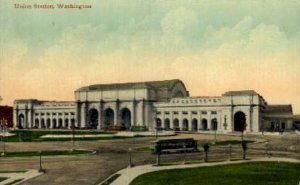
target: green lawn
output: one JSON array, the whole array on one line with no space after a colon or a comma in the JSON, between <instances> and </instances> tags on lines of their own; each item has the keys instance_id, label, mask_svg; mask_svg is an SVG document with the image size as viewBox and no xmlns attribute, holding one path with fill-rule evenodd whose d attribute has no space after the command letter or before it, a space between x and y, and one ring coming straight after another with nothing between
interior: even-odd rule
<instances>
[{"instance_id":1,"label":"green lawn","mask_svg":"<svg viewBox=\"0 0 300 185\"><path fill-rule=\"evenodd\" d=\"M220 185L218 184L227 185L236 185L240 184L245 185L298 185L300 180L300 164L293 163L277 162L252 162L254 163L233 164L229 165L225 165L214 167L204 167L188 169L181 169L167 170L148 173L140 176L135 179L130 185L144 185L146 184L157 185Z\"/></svg>"},{"instance_id":2,"label":"green lawn","mask_svg":"<svg viewBox=\"0 0 300 185\"><path fill-rule=\"evenodd\" d=\"M24 178L20 179L17 179L9 183L5 184L6 185L13 185L17 183L18 182L22 181L23 179Z\"/></svg>"},{"instance_id":3,"label":"green lawn","mask_svg":"<svg viewBox=\"0 0 300 185\"><path fill-rule=\"evenodd\" d=\"M72 131L59 131L41 130L33 131L35 130L29 131L31 130L19 130L15 131L11 131L10 133L16 134L5 138L5 142L31 142L52 141L71 141L72 138L40 138L41 136L50 134L55 135L72 135ZM74 138L75 141L88 141L99 140L118 139L122 139L131 138L133 137L116 136L112 136L110 137L88 137ZM75 135L83 135L108 134L113 134L116 132L111 132L91 131L75 131Z\"/></svg>"},{"instance_id":4,"label":"green lawn","mask_svg":"<svg viewBox=\"0 0 300 185\"><path fill-rule=\"evenodd\" d=\"M65 150L67 151L42 151L42 156L46 156L61 155L70 155L87 154L91 154L92 152L93 151L83 150L77 150L71 151ZM34 151L24 151L20 152L6 152L5 155L0 157L25 157L40 156L40 152Z\"/></svg>"},{"instance_id":5,"label":"green lawn","mask_svg":"<svg viewBox=\"0 0 300 185\"><path fill-rule=\"evenodd\" d=\"M9 178L4 177L0 177L0 182L5 180Z\"/></svg>"}]
</instances>

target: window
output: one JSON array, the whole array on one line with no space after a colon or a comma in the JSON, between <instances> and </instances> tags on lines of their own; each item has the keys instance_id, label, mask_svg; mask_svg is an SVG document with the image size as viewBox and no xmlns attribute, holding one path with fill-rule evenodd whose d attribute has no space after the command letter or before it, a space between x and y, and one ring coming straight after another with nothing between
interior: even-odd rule
<instances>
[{"instance_id":1,"label":"window","mask_svg":"<svg viewBox=\"0 0 300 185\"><path fill-rule=\"evenodd\" d=\"M197 115L197 112L196 111L192 111L192 114Z\"/></svg>"},{"instance_id":2,"label":"window","mask_svg":"<svg viewBox=\"0 0 300 185\"><path fill-rule=\"evenodd\" d=\"M183 111L182 114L186 114L185 115L189 113L185 111Z\"/></svg>"},{"instance_id":3,"label":"window","mask_svg":"<svg viewBox=\"0 0 300 185\"><path fill-rule=\"evenodd\" d=\"M45 113L41 113L42 117L44 114Z\"/></svg>"},{"instance_id":4,"label":"window","mask_svg":"<svg viewBox=\"0 0 300 185\"><path fill-rule=\"evenodd\" d=\"M207 112L206 111L202 111L201 114L207 114Z\"/></svg>"},{"instance_id":5,"label":"window","mask_svg":"<svg viewBox=\"0 0 300 185\"><path fill-rule=\"evenodd\" d=\"M157 115L161 115L161 112L156 112Z\"/></svg>"},{"instance_id":6,"label":"window","mask_svg":"<svg viewBox=\"0 0 300 185\"><path fill-rule=\"evenodd\" d=\"M75 115L75 112L71 112L71 115Z\"/></svg>"},{"instance_id":7,"label":"window","mask_svg":"<svg viewBox=\"0 0 300 185\"><path fill-rule=\"evenodd\" d=\"M176 111L172 113L175 115L178 115L178 112Z\"/></svg>"},{"instance_id":8,"label":"window","mask_svg":"<svg viewBox=\"0 0 300 185\"><path fill-rule=\"evenodd\" d=\"M68 115L70 114L66 112L66 113L63 114Z\"/></svg>"},{"instance_id":9,"label":"window","mask_svg":"<svg viewBox=\"0 0 300 185\"><path fill-rule=\"evenodd\" d=\"M211 111L211 114L217 114L217 111Z\"/></svg>"},{"instance_id":10,"label":"window","mask_svg":"<svg viewBox=\"0 0 300 185\"><path fill-rule=\"evenodd\" d=\"M58 113L58 115L62 115L62 113Z\"/></svg>"},{"instance_id":11,"label":"window","mask_svg":"<svg viewBox=\"0 0 300 185\"><path fill-rule=\"evenodd\" d=\"M40 113L35 113L36 116L40 115L38 114Z\"/></svg>"},{"instance_id":12,"label":"window","mask_svg":"<svg viewBox=\"0 0 300 185\"><path fill-rule=\"evenodd\" d=\"M56 115L56 113L52 113L52 115Z\"/></svg>"},{"instance_id":13,"label":"window","mask_svg":"<svg viewBox=\"0 0 300 185\"><path fill-rule=\"evenodd\" d=\"M48 115L50 115L50 113L45 113Z\"/></svg>"},{"instance_id":14,"label":"window","mask_svg":"<svg viewBox=\"0 0 300 185\"><path fill-rule=\"evenodd\" d=\"M165 114L168 115L171 113L167 111L166 110Z\"/></svg>"}]
</instances>

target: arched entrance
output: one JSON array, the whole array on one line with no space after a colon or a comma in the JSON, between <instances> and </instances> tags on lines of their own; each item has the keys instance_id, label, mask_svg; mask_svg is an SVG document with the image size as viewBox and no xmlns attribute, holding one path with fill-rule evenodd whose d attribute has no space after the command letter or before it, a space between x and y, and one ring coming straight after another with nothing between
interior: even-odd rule
<instances>
[{"instance_id":1,"label":"arched entrance","mask_svg":"<svg viewBox=\"0 0 300 185\"><path fill-rule=\"evenodd\" d=\"M51 123L50 118L47 119L46 127L49 128L50 128L50 123L51 125L50 121Z\"/></svg>"},{"instance_id":2,"label":"arched entrance","mask_svg":"<svg viewBox=\"0 0 300 185\"><path fill-rule=\"evenodd\" d=\"M71 126L70 124L71 128L75 128L75 119L73 117L71 120Z\"/></svg>"},{"instance_id":3,"label":"arched entrance","mask_svg":"<svg viewBox=\"0 0 300 185\"><path fill-rule=\"evenodd\" d=\"M207 130L207 119L203 118L205 119L202 119L201 126L202 126L202 130Z\"/></svg>"},{"instance_id":4,"label":"arched entrance","mask_svg":"<svg viewBox=\"0 0 300 185\"><path fill-rule=\"evenodd\" d=\"M58 121L58 128L62 128L63 125L62 124L63 122L61 117Z\"/></svg>"},{"instance_id":5,"label":"arched entrance","mask_svg":"<svg viewBox=\"0 0 300 185\"><path fill-rule=\"evenodd\" d=\"M67 117L65 120L65 127L68 128L69 126L69 119Z\"/></svg>"},{"instance_id":6,"label":"arched entrance","mask_svg":"<svg viewBox=\"0 0 300 185\"><path fill-rule=\"evenodd\" d=\"M129 109L127 108L123 108L121 111L121 122L122 126L124 126L127 128L125 129L130 129L131 125L131 113Z\"/></svg>"},{"instance_id":7,"label":"arched entrance","mask_svg":"<svg viewBox=\"0 0 300 185\"><path fill-rule=\"evenodd\" d=\"M53 128L56 128L57 126L57 120L54 118L52 121Z\"/></svg>"},{"instance_id":8,"label":"arched entrance","mask_svg":"<svg viewBox=\"0 0 300 185\"><path fill-rule=\"evenodd\" d=\"M39 119L36 118L35 120L35 124L34 128L39 128Z\"/></svg>"},{"instance_id":9,"label":"arched entrance","mask_svg":"<svg viewBox=\"0 0 300 185\"><path fill-rule=\"evenodd\" d=\"M88 125L87 127L92 129L96 129L98 125L98 118L99 114L97 110L93 108L94 109L90 109L88 113L88 119L89 117L88 121L89 119Z\"/></svg>"},{"instance_id":10,"label":"arched entrance","mask_svg":"<svg viewBox=\"0 0 300 185\"><path fill-rule=\"evenodd\" d=\"M156 120L156 128L161 128L162 127L161 120L162 119L158 118Z\"/></svg>"},{"instance_id":11,"label":"arched entrance","mask_svg":"<svg viewBox=\"0 0 300 185\"><path fill-rule=\"evenodd\" d=\"M173 121L173 124L174 130L178 130L179 128L179 121L176 117Z\"/></svg>"},{"instance_id":12,"label":"arched entrance","mask_svg":"<svg viewBox=\"0 0 300 185\"><path fill-rule=\"evenodd\" d=\"M234 116L234 131L244 131L246 128L246 116L243 112L239 111L240 112L236 112Z\"/></svg>"},{"instance_id":13,"label":"arched entrance","mask_svg":"<svg viewBox=\"0 0 300 185\"><path fill-rule=\"evenodd\" d=\"M104 115L104 127L106 128L110 125L114 125L114 111L110 108L109 108L105 110Z\"/></svg>"},{"instance_id":14,"label":"arched entrance","mask_svg":"<svg viewBox=\"0 0 300 185\"><path fill-rule=\"evenodd\" d=\"M22 115L21 113L18 117L18 128L25 128L25 121L23 113Z\"/></svg>"},{"instance_id":15,"label":"arched entrance","mask_svg":"<svg viewBox=\"0 0 300 185\"><path fill-rule=\"evenodd\" d=\"M213 118L211 121L211 129L213 130L217 130L218 128L218 123L216 118Z\"/></svg>"},{"instance_id":16,"label":"arched entrance","mask_svg":"<svg viewBox=\"0 0 300 185\"><path fill-rule=\"evenodd\" d=\"M171 129L170 128L170 120L171 119L167 118L164 120L164 128L167 130Z\"/></svg>"},{"instance_id":17,"label":"arched entrance","mask_svg":"<svg viewBox=\"0 0 300 185\"><path fill-rule=\"evenodd\" d=\"M41 122L41 128L45 128L45 121L42 117Z\"/></svg>"},{"instance_id":18,"label":"arched entrance","mask_svg":"<svg viewBox=\"0 0 300 185\"><path fill-rule=\"evenodd\" d=\"M182 129L186 131L190 130L189 129L188 124L188 120L187 119L183 119L182 125Z\"/></svg>"},{"instance_id":19,"label":"arched entrance","mask_svg":"<svg viewBox=\"0 0 300 185\"><path fill-rule=\"evenodd\" d=\"M198 129L198 123L197 119L193 119L192 122L192 129L193 131L197 131Z\"/></svg>"}]
</instances>

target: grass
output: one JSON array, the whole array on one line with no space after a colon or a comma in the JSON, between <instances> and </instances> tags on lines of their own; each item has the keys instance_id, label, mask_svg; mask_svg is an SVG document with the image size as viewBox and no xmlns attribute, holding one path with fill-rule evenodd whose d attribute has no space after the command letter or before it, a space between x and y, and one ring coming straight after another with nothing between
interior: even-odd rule
<instances>
[{"instance_id":1,"label":"grass","mask_svg":"<svg viewBox=\"0 0 300 185\"><path fill-rule=\"evenodd\" d=\"M214 167L205 167L185 169L181 169L167 170L148 173L140 176L133 180L133 182L129 185L142 185L146 184L157 185L165 185L169 184L176 185L214 185L218 184L227 185L239 184L248 185L260 184L267 185L286 185L299 184L300 176L299 178L300 164L298 163L274 162L250 162L252 163L233 164Z\"/></svg>"},{"instance_id":2,"label":"grass","mask_svg":"<svg viewBox=\"0 0 300 185\"><path fill-rule=\"evenodd\" d=\"M5 180L9 178L4 177L0 177L0 182Z\"/></svg>"},{"instance_id":3,"label":"grass","mask_svg":"<svg viewBox=\"0 0 300 185\"><path fill-rule=\"evenodd\" d=\"M65 150L67 151L42 151L42 156L47 156L64 155L71 155L86 154L90 154L93 152L86 150L79 150L69 151ZM34 151L23 151L21 152L7 152L6 151L5 156L1 156L0 158L3 157L27 157L40 156L40 152Z\"/></svg>"},{"instance_id":4,"label":"grass","mask_svg":"<svg viewBox=\"0 0 300 185\"><path fill-rule=\"evenodd\" d=\"M104 182L100 185L109 185L110 184L120 176L120 174L115 174L112 176Z\"/></svg>"},{"instance_id":5,"label":"grass","mask_svg":"<svg viewBox=\"0 0 300 185\"><path fill-rule=\"evenodd\" d=\"M15 130L17 131L13 131L9 132L15 134L15 135L6 137L4 142L32 142L53 141L71 141L72 138L41 138L41 136L50 134L53 135L72 135L72 131L56 131L40 130L36 131L32 130ZM86 137L74 138L75 141L88 141L101 140L120 139L124 139L131 138L133 137L117 136L113 136L109 137ZM90 131L75 131L75 135L82 135L89 134L87 135L106 134L113 134L116 132L110 132Z\"/></svg>"},{"instance_id":6,"label":"grass","mask_svg":"<svg viewBox=\"0 0 300 185\"><path fill-rule=\"evenodd\" d=\"M146 147L133 148L134 151L141 152L153 152L154 150L154 149L148 146L144 146Z\"/></svg>"},{"instance_id":7,"label":"grass","mask_svg":"<svg viewBox=\"0 0 300 185\"><path fill-rule=\"evenodd\" d=\"M5 184L6 185L13 185L23 180L23 178L19 179L17 179L9 183Z\"/></svg>"}]
</instances>

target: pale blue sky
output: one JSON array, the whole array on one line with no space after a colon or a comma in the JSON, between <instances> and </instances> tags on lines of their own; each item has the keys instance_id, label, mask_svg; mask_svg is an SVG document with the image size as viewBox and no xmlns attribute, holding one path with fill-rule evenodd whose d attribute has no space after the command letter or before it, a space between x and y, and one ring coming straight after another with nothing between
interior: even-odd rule
<instances>
[{"instance_id":1,"label":"pale blue sky","mask_svg":"<svg viewBox=\"0 0 300 185\"><path fill-rule=\"evenodd\" d=\"M66 0L45 0L41 1L25 0L0 0L0 40L1 53L0 68L0 94L4 99L3 103L12 104L14 99L23 98L62 99L73 100L73 90L81 86L96 83L103 83L168 79L179 78L183 80L193 95L219 95L228 90L254 89L261 93L269 103L293 103L295 112L300 113L300 89L298 85L300 81L299 41L300 37L300 0L281 1L277 0L229 0L123 0L78 0L74 1ZM30 4L38 2L59 3L83 3L92 5L92 9L36 10L15 9L13 5L17 2Z\"/></svg>"}]
</instances>

